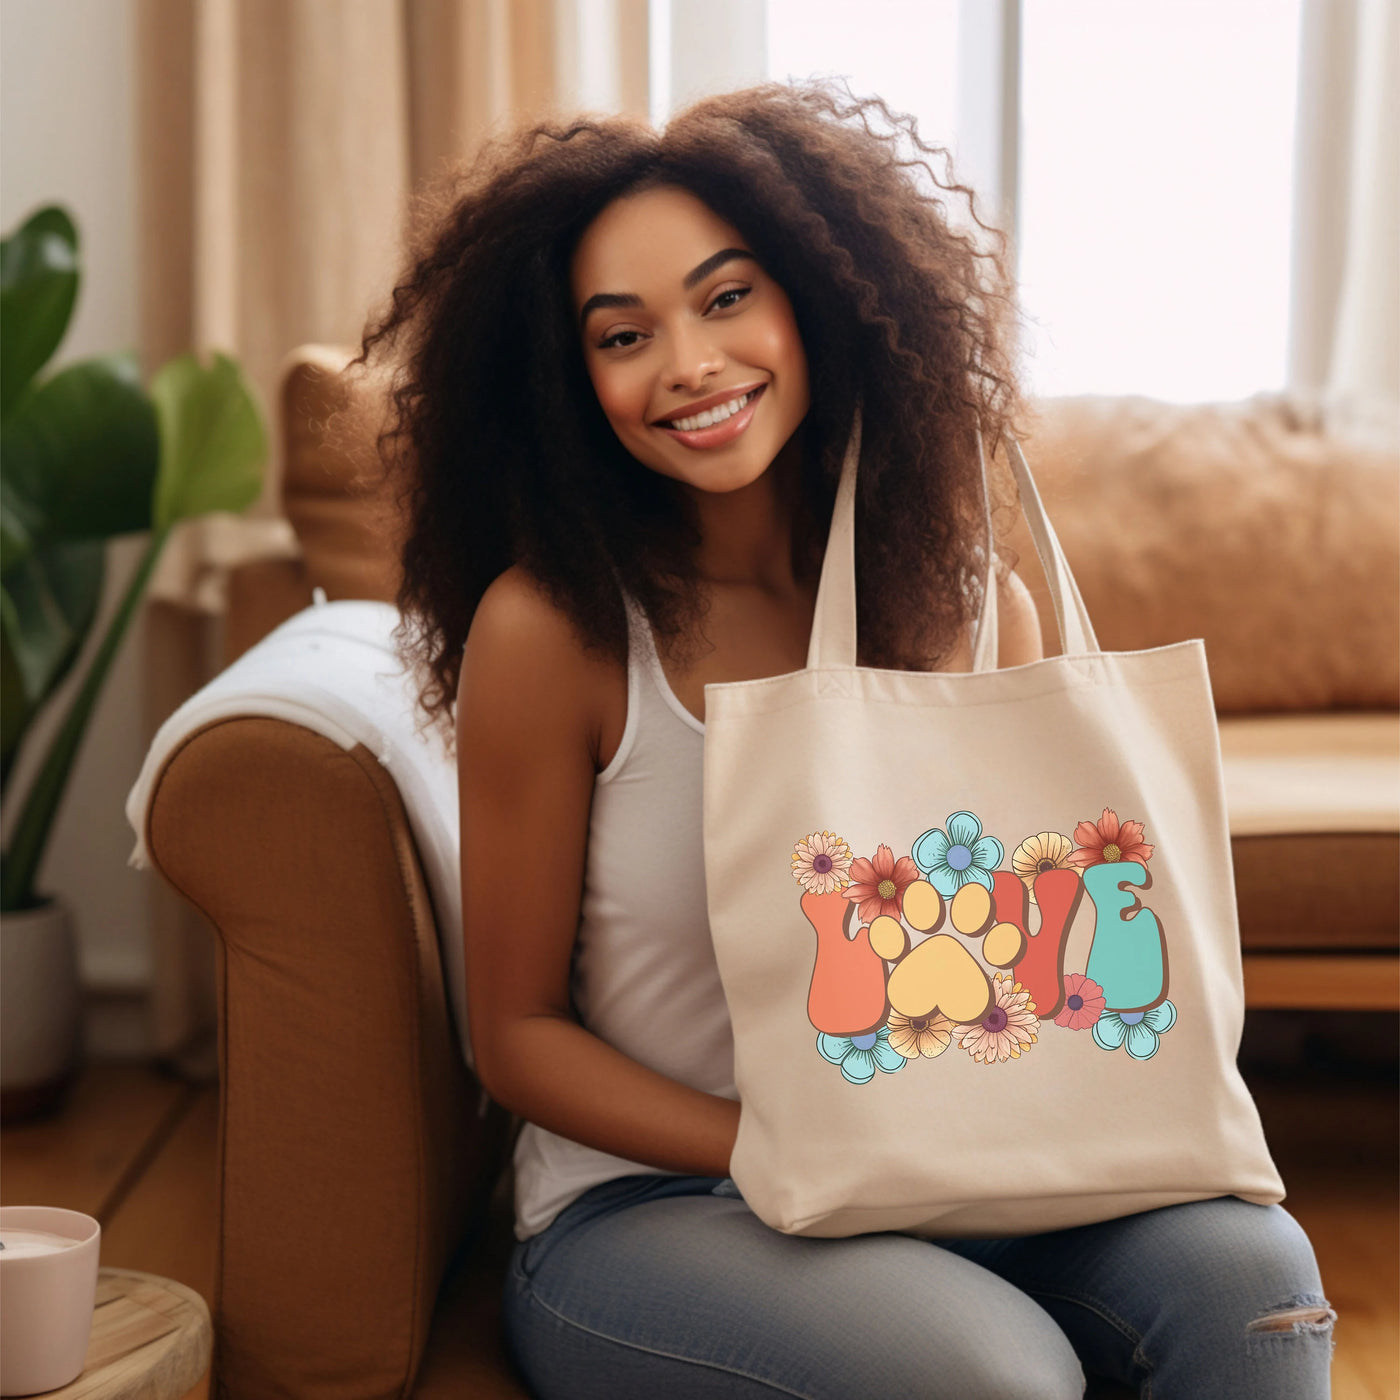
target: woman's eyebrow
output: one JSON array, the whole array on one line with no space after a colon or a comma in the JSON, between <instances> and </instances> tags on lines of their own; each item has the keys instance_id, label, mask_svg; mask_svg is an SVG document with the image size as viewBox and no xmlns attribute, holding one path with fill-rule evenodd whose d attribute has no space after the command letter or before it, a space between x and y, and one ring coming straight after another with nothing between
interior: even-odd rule
<instances>
[{"instance_id":1,"label":"woman's eyebrow","mask_svg":"<svg viewBox=\"0 0 1400 1400\"><path fill-rule=\"evenodd\" d=\"M712 255L684 276L682 283L685 290L691 290L723 265L736 258L747 258L757 261L756 256L750 250L738 248L726 248ZM584 324L592 310L611 307L636 307L642 305L642 299L638 295L629 293L599 293L589 298L584 304L580 312L580 326Z\"/></svg>"},{"instance_id":2,"label":"woman's eyebrow","mask_svg":"<svg viewBox=\"0 0 1400 1400\"><path fill-rule=\"evenodd\" d=\"M642 299L635 294L599 293L589 298L584 304L580 313L580 325L585 324L588 317L594 310L613 307L634 307L642 305Z\"/></svg>"},{"instance_id":3,"label":"woman's eyebrow","mask_svg":"<svg viewBox=\"0 0 1400 1400\"><path fill-rule=\"evenodd\" d=\"M685 290L690 290L726 263L735 258L748 258L756 261L755 255L749 250L737 248L727 248L716 253L701 263L684 277L683 286Z\"/></svg>"}]
</instances>

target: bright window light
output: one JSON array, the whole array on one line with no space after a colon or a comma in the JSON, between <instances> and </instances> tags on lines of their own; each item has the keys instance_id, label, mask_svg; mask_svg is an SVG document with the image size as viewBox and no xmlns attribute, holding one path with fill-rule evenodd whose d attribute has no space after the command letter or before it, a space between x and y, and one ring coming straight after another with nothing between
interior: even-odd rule
<instances>
[{"instance_id":1,"label":"bright window light","mask_svg":"<svg viewBox=\"0 0 1400 1400\"><path fill-rule=\"evenodd\" d=\"M930 144L950 146L955 142L958 95L958 0L871 0L856 5L847 0L767 0L767 45L769 78L781 81L831 76L846 77L856 97L879 95L893 111L911 113L916 119L920 138Z\"/></svg>"},{"instance_id":2,"label":"bright window light","mask_svg":"<svg viewBox=\"0 0 1400 1400\"><path fill-rule=\"evenodd\" d=\"M1298 0L1175 0L1170 4L1125 3L1121 0L1023 0L1019 281L1028 318L1026 376L1035 394L1138 393L1177 402L1238 399L1285 384L1294 125L1300 17Z\"/></svg>"}]
</instances>

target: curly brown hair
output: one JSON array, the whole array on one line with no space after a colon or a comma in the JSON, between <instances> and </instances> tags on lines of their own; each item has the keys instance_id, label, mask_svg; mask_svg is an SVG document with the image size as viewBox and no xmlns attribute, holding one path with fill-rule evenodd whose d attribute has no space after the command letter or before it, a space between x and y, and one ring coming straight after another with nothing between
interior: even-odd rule
<instances>
[{"instance_id":1,"label":"curly brown hair","mask_svg":"<svg viewBox=\"0 0 1400 1400\"><path fill-rule=\"evenodd\" d=\"M739 230L793 305L810 372L811 407L801 426L801 490L791 529L798 581L818 576L853 408L862 402L863 437L856 518L861 665L928 670L949 654L980 595L962 586L985 572L985 521L976 433L993 449L1026 408L1013 372L1016 316L1004 236L981 221L971 189L953 180L947 150L922 142L914 118L829 80L765 84L696 101L659 132L633 118L592 116L538 123L499 137L415 198L408 268L385 315L368 326L353 366L368 366L372 352L395 350L387 422L374 443L404 519L398 645L423 677L420 701L429 718L451 720L467 629L485 589L513 563L528 569L573 624L584 646L627 663L627 627L619 583L640 601L660 635L673 641L694 633L705 611L693 557L700 538L693 505L675 481L638 463L614 435L589 381L570 297L569 261L587 225L616 197L665 183L686 188ZM995 252L950 221L945 196L962 196L977 227L996 238ZM993 513L1014 505L1014 481L991 472ZM933 189L920 189L915 166L931 176ZM928 158L943 157L943 179Z\"/></svg>"}]
</instances>

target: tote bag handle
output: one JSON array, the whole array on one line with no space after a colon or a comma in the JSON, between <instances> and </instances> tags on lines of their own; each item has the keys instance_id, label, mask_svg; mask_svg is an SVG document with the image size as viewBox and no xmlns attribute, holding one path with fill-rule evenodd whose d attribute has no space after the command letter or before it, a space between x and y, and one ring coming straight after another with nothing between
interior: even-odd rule
<instances>
[{"instance_id":1,"label":"tote bag handle","mask_svg":"<svg viewBox=\"0 0 1400 1400\"><path fill-rule=\"evenodd\" d=\"M857 403L842 468L818 590L806 668L855 667L857 654L854 513L856 481L861 439L861 406ZM1007 433L1008 454L1019 489L1023 510L1052 595L1063 654L1068 655L1098 653L1100 649L1081 595L1037 489L1019 442ZM993 542L990 515L990 495L981 433L976 437L982 474L987 537L987 573L974 657L974 670L996 669L996 590L991 560Z\"/></svg>"}]
</instances>

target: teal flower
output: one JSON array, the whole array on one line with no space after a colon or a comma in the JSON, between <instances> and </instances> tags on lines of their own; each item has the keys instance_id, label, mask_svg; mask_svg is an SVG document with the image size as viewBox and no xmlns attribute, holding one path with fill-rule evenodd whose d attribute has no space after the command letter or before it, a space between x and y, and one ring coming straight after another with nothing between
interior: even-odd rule
<instances>
[{"instance_id":1,"label":"teal flower","mask_svg":"<svg viewBox=\"0 0 1400 1400\"><path fill-rule=\"evenodd\" d=\"M1176 1020L1176 1010L1171 1000L1165 1000L1146 1012L1122 1012L1104 1011L1092 1027L1092 1038L1102 1049L1112 1051L1126 1042L1128 1053L1137 1060L1146 1060L1156 1053L1160 1036L1170 1029Z\"/></svg>"},{"instance_id":2,"label":"teal flower","mask_svg":"<svg viewBox=\"0 0 1400 1400\"><path fill-rule=\"evenodd\" d=\"M908 1061L889 1045L889 1028L886 1024L876 1032L854 1036L834 1035L819 1032L817 1043L818 1052L828 1061L839 1066L844 1077L852 1084L865 1084L872 1080L877 1067L882 1071L892 1073L902 1068Z\"/></svg>"},{"instance_id":3,"label":"teal flower","mask_svg":"<svg viewBox=\"0 0 1400 1400\"><path fill-rule=\"evenodd\" d=\"M1000 866L1005 849L997 837L983 836L980 820L972 812L960 811L948 817L947 831L935 828L926 832L914 843L912 854L915 864L944 898L951 898L964 884L975 881L991 891L994 887L992 872Z\"/></svg>"}]
</instances>

